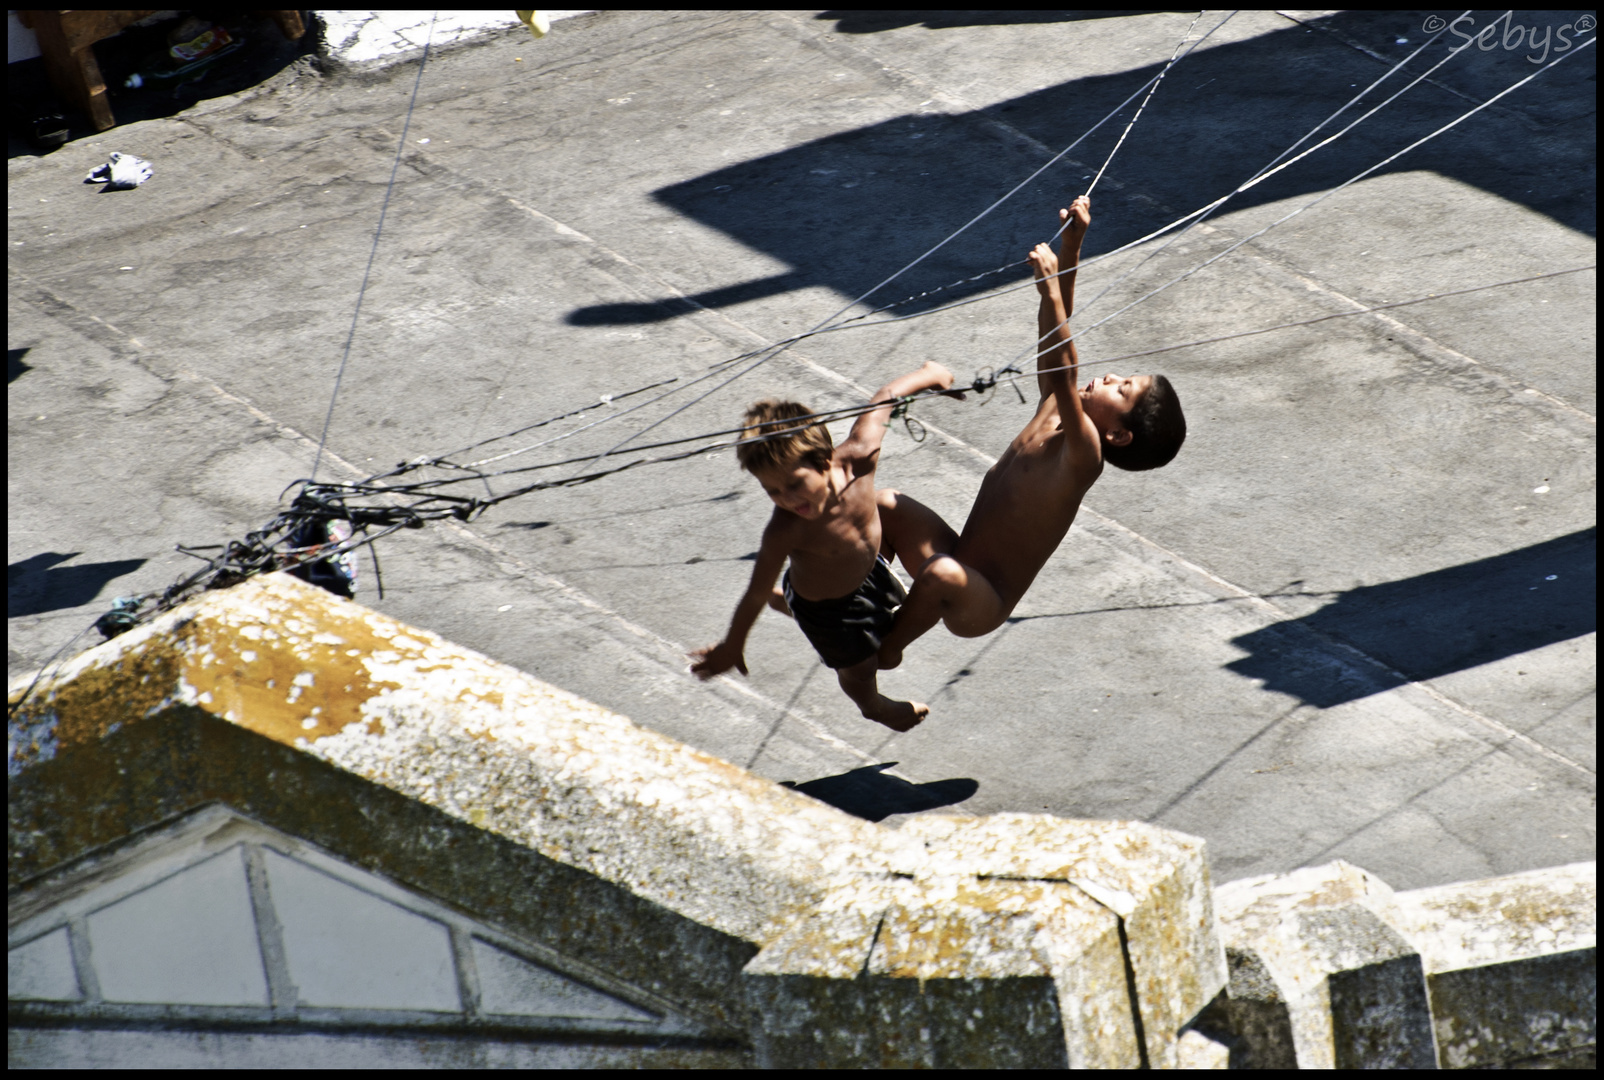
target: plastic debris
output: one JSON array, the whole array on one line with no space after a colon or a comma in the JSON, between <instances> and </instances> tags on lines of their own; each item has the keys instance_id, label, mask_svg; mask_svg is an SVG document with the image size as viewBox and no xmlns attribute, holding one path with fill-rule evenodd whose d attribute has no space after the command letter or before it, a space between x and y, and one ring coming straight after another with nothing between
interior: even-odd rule
<instances>
[{"instance_id":1,"label":"plastic debris","mask_svg":"<svg viewBox=\"0 0 1604 1080\"><path fill-rule=\"evenodd\" d=\"M168 46L163 52L150 55L141 63L139 72L129 76L124 85L129 88L141 88L148 82L155 84L196 81L218 60L242 47L245 41L243 33L191 16L168 33Z\"/></svg>"},{"instance_id":2,"label":"plastic debris","mask_svg":"<svg viewBox=\"0 0 1604 1080\"><path fill-rule=\"evenodd\" d=\"M544 37L550 31L550 22L548 17L539 10L516 10L515 13L520 21L529 28L533 36L537 39Z\"/></svg>"},{"instance_id":3,"label":"plastic debris","mask_svg":"<svg viewBox=\"0 0 1604 1080\"><path fill-rule=\"evenodd\" d=\"M96 621L95 626L107 640L127 631L137 624L140 601L139 597L117 597L113 602L111 610L105 613Z\"/></svg>"},{"instance_id":4,"label":"plastic debris","mask_svg":"<svg viewBox=\"0 0 1604 1080\"><path fill-rule=\"evenodd\" d=\"M355 550L337 550L353 538L354 532L351 522L345 520L312 519L302 524L290 537L292 557L303 558L326 549L332 551L327 557L299 562L286 568L289 574L345 598L353 598L358 588L358 573Z\"/></svg>"},{"instance_id":5,"label":"plastic debris","mask_svg":"<svg viewBox=\"0 0 1604 1080\"><path fill-rule=\"evenodd\" d=\"M91 171L85 178L85 183L107 183L107 190L132 189L142 184L154 174L149 162L132 155L112 152L106 163Z\"/></svg>"}]
</instances>

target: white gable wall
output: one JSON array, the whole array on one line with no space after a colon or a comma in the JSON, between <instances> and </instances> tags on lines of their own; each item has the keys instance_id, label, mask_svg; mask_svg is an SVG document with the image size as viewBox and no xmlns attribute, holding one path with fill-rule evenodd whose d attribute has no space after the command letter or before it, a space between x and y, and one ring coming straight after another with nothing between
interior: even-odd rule
<instances>
[{"instance_id":1,"label":"white gable wall","mask_svg":"<svg viewBox=\"0 0 1604 1080\"><path fill-rule=\"evenodd\" d=\"M700 1029L647 995L563 959L221 807L211 807L114 858L14 900L8 942L8 995L14 1013L59 1023L80 1020L89 1028L180 1022L194 1031L175 1040L157 1032L76 1031L73 1054L95 1054L94 1046L122 1046L155 1064L170 1056L221 1063L288 1063L301 1058L302 1049L291 1049L297 1023L320 1029L315 1042L357 1038L369 1064L419 1052L377 1033L398 1028L446 1033L491 1027L536 1035L695 1036ZM59 1038L46 1031L18 1032L13 1023L12 1065L34 1059L61 1064ZM200 1037L211 1028L272 1024L273 1031Z\"/></svg>"}]
</instances>

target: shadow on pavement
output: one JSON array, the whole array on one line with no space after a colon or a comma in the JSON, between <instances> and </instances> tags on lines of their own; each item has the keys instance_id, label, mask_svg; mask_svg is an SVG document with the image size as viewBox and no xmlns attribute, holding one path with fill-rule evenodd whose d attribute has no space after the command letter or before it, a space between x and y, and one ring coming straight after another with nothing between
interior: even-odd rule
<instances>
[{"instance_id":1,"label":"shadow on pavement","mask_svg":"<svg viewBox=\"0 0 1604 1080\"><path fill-rule=\"evenodd\" d=\"M93 601L110 581L135 571L145 563L144 559L122 560L63 567L57 565L75 557L79 552L65 553L46 552L8 565L8 618L42 614L52 611L76 607Z\"/></svg>"},{"instance_id":2,"label":"shadow on pavement","mask_svg":"<svg viewBox=\"0 0 1604 1080\"><path fill-rule=\"evenodd\" d=\"M1596 531L1593 527L1519 550L1393 582L1353 589L1313 614L1236 637L1232 643L1251 654L1225 666L1245 677L1263 680L1265 689L1294 696L1322 709L1391 689L1408 681L1432 679L1596 631ZM1337 673L1328 665L1302 660L1309 652L1294 630L1301 626L1350 645L1389 666L1397 675Z\"/></svg>"},{"instance_id":3,"label":"shadow on pavement","mask_svg":"<svg viewBox=\"0 0 1604 1080\"><path fill-rule=\"evenodd\" d=\"M885 775L884 771L895 766L898 762L887 762L801 783L781 782L785 786L856 816L876 823L891 815L917 812L956 804L971 798L978 791L979 783L972 779L951 779L922 784L914 784L896 777Z\"/></svg>"},{"instance_id":4,"label":"shadow on pavement","mask_svg":"<svg viewBox=\"0 0 1604 1080\"><path fill-rule=\"evenodd\" d=\"M27 371L32 370L32 366L24 362L24 358L31 349L26 347L18 349L8 349L8 384L14 381Z\"/></svg>"},{"instance_id":5,"label":"shadow on pavement","mask_svg":"<svg viewBox=\"0 0 1604 1080\"><path fill-rule=\"evenodd\" d=\"M225 11L206 12L244 41L243 46L187 81L158 85L153 79L137 89L124 84L168 48L167 34L180 22L176 18L146 27L132 26L91 46L108 90L109 102L119 127L146 120L174 115L204 100L234 94L266 81L302 57L317 52L323 32L322 21L303 11L308 31L297 41L288 41L267 12ZM8 104L12 116L7 158L41 153L16 128L24 124L29 110L62 113L70 123L70 140L99 135L81 112L66 108L47 80L41 57L8 64Z\"/></svg>"},{"instance_id":6,"label":"shadow on pavement","mask_svg":"<svg viewBox=\"0 0 1604 1080\"><path fill-rule=\"evenodd\" d=\"M677 212L789 264L791 270L751 281L716 286L689 298L704 307L718 308L802 288L826 286L845 296L859 296L1007 191L1041 163L1040 150L1008 128L1055 150L1066 146L1158 72L1159 62L1135 70L1075 79L965 114L909 114L809 142L656 190L654 197ZM1299 25L1189 55L1172 70L1117 157L1098 196L1097 218L1085 255L1112 249L1228 192L1299 139L1425 38L1406 12L1343 12L1314 22L1330 34ZM1596 60L1590 50L1498 103L1376 173L1431 171L1541 212L1575 230L1594 233L1592 90ZM1520 52L1467 50L1383 111L1311 157L1233 199L1226 212L1322 193L1430 133L1533 71ZM873 297L888 303L1023 258L1028 248L1056 227L1055 210L1084 188L1083 170L1067 164L1055 168L972 229ZM565 316L572 325L638 324L666 320L694 309L683 300L668 296L656 302L588 305ZM907 305L909 313L1029 276L1024 265ZM1071 155L1095 169L1122 131L1134 102ZM1366 100L1378 102L1459 42L1444 38ZM1308 229L1336 228L1329 216L1309 218ZM930 13L886 13L908 25ZM1321 137L1361 114L1354 108ZM1356 40L1380 58L1367 56L1349 43Z\"/></svg>"}]
</instances>

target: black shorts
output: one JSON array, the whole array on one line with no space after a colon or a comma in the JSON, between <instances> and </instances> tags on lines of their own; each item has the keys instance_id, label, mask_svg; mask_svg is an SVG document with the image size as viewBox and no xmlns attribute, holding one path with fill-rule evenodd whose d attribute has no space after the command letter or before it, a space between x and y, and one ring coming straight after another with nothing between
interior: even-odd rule
<instances>
[{"instance_id":1,"label":"black shorts","mask_svg":"<svg viewBox=\"0 0 1604 1080\"><path fill-rule=\"evenodd\" d=\"M836 669L854 666L876 654L892 623L896 610L906 599L906 591L883 556L877 556L873 569L857 590L846 596L817 601L806 599L794 594L788 570L782 581L784 595L797 623L828 667Z\"/></svg>"}]
</instances>

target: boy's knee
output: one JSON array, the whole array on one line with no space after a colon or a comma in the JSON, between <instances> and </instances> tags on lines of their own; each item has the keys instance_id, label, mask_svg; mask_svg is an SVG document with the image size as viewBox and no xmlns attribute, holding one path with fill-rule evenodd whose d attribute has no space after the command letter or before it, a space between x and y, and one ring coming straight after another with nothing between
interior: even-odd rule
<instances>
[{"instance_id":1,"label":"boy's knee","mask_svg":"<svg viewBox=\"0 0 1604 1080\"><path fill-rule=\"evenodd\" d=\"M883 510L895 510L901 493L894 489L879 489L876 493L877 506Z\"/></svg>"},{"instance_id":2,"label":"boy's knee","mask_svg":"<svg viewBox=\"0 0 1604 1080\"><path fill-rule=\"evenodd\" d=\"M915 577L915 583L926 588L959 587L966 583L967 577L963 565L950 555L937 554L927 561Z\"/></svg>"}]
</instances>

